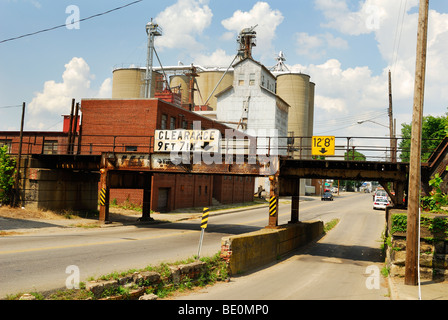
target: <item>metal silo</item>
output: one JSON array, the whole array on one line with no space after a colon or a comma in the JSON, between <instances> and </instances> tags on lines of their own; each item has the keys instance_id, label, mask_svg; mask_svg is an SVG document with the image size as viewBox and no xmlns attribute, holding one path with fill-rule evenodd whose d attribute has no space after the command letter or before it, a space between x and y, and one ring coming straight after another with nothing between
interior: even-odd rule
<instances>
[{"instance_id":1,"label":"metal silo","mask_svg":"<svg viewBox=\"0 0 448 320\"><path fill-rule=\"evenodd\" d=\"M309 101L308 120L308 136L310 136L310 137L314 135L314 107L315 87L315 83L311 82L310 83L310 88Z\"/></svg>"},{"instance_id":2,"label":"metal silo","mask_svg":"<svg viewBox=\"0 0 448 320\"><path fill-rule=\"evenodd\" d=\"M203 71L205 72L200 72L198 77L196 78L199 91L195 91L194 96L195 102L197 105L205 103L208 97L212 94L207 104L214 110L216 110L217 104L217 99L215 95L227 88L233 84L233 71L229 71L224 76L224 71ZM223 76L222 82L218 83ZM213 92L215 88L217 89Z\"/></svg>"},{"instance_id":3,"label":"metal silo","mask_svg":"<svg viewBox=\"0 0 448 320\"><path fill-rule=\"evenodd\" d=\"M188 76L184 75L176 75L171 77L170 82L170 86L171 88L178 87L180 86L181 98L182 104L187 104L189 103L190 83L190 79Z\"/></svg>"},{"instance_id":4,"label":"metal silo","mask_svg":"<svg viewBox=\"0 0 448 320\"><path fill-rule=\"evenodd\" d=\"M145 88L145 70L141 68L122 68L113 70L113 72L112 98L115 99L140 98L144 98ZM153 95L155 89L156 81L153 81L152 90ZM158 74L157 72L153 71L153 79L157 78Z\"/></svg>"},{"instance_id":5,"label":"metal silo","mask_svg":"<svg viewBox=\"0 0 448 320\"><path fill-rule=\"evenodd\" d=\"M310 76L299 73L285 73L277 76L277 94L290 105L288 120L288 132L293 132L295 137L309 137L309 125L310 117L309 113L310 107ZM310 145L310 139L302 139L302 142L300 146L300 139L296 139L295 146L302 147L306 147ZM301 149L298 153L303 156L309 154L308 150Z\"/></svg>"}]
</instances>

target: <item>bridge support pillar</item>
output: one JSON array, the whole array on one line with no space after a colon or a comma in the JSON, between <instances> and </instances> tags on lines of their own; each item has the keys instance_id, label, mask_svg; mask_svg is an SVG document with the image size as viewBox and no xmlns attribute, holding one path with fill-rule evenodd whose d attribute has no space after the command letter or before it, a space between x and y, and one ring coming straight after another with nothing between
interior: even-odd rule
<instances>
[{"instance_id":1,"label":"bridge support pillar","mask_svg":"<svg viewBox=\"0 0 448 320\"><path fill-rule=\"evenodd\" d=\"M100 173L101 173L100 180L100 184L101 188L99 198L100 207L99 214L99 221L104 223L108 223L109 221L109 202L110 188L107 170L101 168Z\"/></svg>"},{"instance_id":2,"label":"bridge support pillar","mask_svg":"<svg viewBox=\"0 0 448 320\"><path fill-rule=\"evenodd\" d=\"M297 195L298 196L292 196L291 211L291 220L287 223L291 223L290 224L299 222L299 198L301 198Z\"/></svg>"},{"instance_id":3,"label":"bridge support pillar","mask_svg":"<svg viewBox=\"0 0 448 320\"><path fill-rule=\"evenodd\" d=\"M150 221L155 220L150 216L151 200L151 188L152 182L151 184L152 176L150 175L146 175L144 179L143 203L142 206L142 217L138 220L143 221Z\"/></svg>"}]
</instances>

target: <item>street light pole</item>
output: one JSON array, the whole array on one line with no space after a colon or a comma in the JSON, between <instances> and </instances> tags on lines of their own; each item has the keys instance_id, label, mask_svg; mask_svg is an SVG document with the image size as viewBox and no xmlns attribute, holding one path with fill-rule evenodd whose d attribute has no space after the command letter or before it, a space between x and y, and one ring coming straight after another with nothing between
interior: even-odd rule
<instances>
[{"instance_id":1,"label":"street light pole","mask_svg":"<svg viewBox=\"0 0 448 320\"><path fill-rule=\"evenodd\" d=\"M420 207L419 198L421 179L421 152L422 126L425 80L426 64L427 42L428 14L429 0L420 0L417 42L417 48L415 78L413 113L411 141L409 177L409 189L407 219L407 237L406 250L405 273L405 285L418 285L418 266L419 221L420 217L419 212Z\"/></svg>"}]
</instances>

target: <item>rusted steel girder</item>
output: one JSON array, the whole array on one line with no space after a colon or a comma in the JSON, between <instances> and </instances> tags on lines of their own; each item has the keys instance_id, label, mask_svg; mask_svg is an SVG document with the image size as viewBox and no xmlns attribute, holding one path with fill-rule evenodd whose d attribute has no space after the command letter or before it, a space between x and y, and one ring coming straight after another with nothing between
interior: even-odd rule
<instances>
[{"instance_id":1,"label":"rusted steel girder","mask_svg":"<svg viewBox=\"0 0 448 320\"><path fill-rule=\"evenodd\" d=\"M199 158L200 161L195 160L196 155L190 155L173 159L170 154L162 153L145 154L129 153L103 153L101 161L101 168L111 170L161 172L166 173L186 173L209 174L245 175L264 176L277 172L274 161L261 161L257 158L251 158L247 156L234 156L229 159L226 155L219 159L203 158ZM209 160L221 160L219 161L207 161Z\"/></svg>"},{"instance_id":2,"label":"rusted steel girder","mask_svg":"<svg viewBox=\"0 0 448 320\"><path fill-rule=\"evenodd\" d=\"M354 161L309 160L283 160L280 164L280 177L293 178L328 178L344 180L397 181L407 181L409 166L407 163L384 163L380 162Z\"/></svg>"}]
</instances>

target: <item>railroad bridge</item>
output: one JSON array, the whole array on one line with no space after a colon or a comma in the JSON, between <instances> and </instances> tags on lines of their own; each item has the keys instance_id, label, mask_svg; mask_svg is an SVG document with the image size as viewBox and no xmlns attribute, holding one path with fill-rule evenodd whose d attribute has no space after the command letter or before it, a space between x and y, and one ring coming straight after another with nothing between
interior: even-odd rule
<instances>
[{"instance_id":1,"label":"railroad bridge","mask_svg":"<svg viewBox=\"0 0 448 320\"><path fill-rule=\"evenodd\" d=\"M214 163L208 164L201 162L185 161L181 164L174 164L168 159L169 155L156 153L150 154L122 153L103 153L101 160L100 220L106 222L109 218L108 209L109 197L109 189L114 188L144 188L144 203L148 203L151 189L149 176L154 172L175 173L235 175L268 176L271 184L270 193L271 205L278 207L278 196L292 196L291 223L299 222L299 200L300 188L299 179L310 178L374 181L379 181L389 194L395 206L400 207L405 205L404 198L407 185L409 166L405 163L395 163L337 160L296 160L285 157L270 157L268 161L262 156L251 162L246 158L244 162L240 163L234 158L234 162L228 160L218 164ZM278 210L269 213L269 227L276 227L278 223ZM148 206L143 208L142 219L150 219ZM392 183L395 193L390 188L388 183Z\"/></svg>"},{"instance_id":2,"label":"railroad bridge","mask_svg":"<svg viewBox=\"0 0 448 320\"><path fill-rule=\"evenodd\" d=\"M361 161L341 159L324 159L318 160L300 156L298 160L289 156L268 156L262 155L250 156L232 155L233 159L223 154L221 161L208 162L201 158L198 162L194 153L183 153L183 158L171 159L170 154L153 152L153 147L148 148L149 152L115 152L115 147L110 151L97 154L29 154L29 164L24 175L34 176L37 168L43 168L51 172L52 170L67 173L62 179L77 179L81 175L87 175L90 193L100 205L100 221L109 222L109 189L120 188L143 189L143 207L142 220L151 219L149 206L151 191L151 178L154 173L174 174L178 173L244 176L268 176L271 183L270 194L270 206L278 209L278 198L282 196L292 196L291 222L299 222L299 201L300 187L299 180L308 178L371 181L378 181L388 193L395 207L405 207L407 190L409 167L408 163L381 161ZM426 187L430 177L448 164L448 139L445 139L435 151L429 162L422 165L422 185ZM276 227L278 223L278 210L270 210L268 218L268 227ZM78 201L82 201L83 191L78 190L80 195ZM21 197L26 200L28 194L24 192ZM101 183L98 196L98 179ZM343 149L350 150L345 145Z\"/></svg>"}]
</instances>

